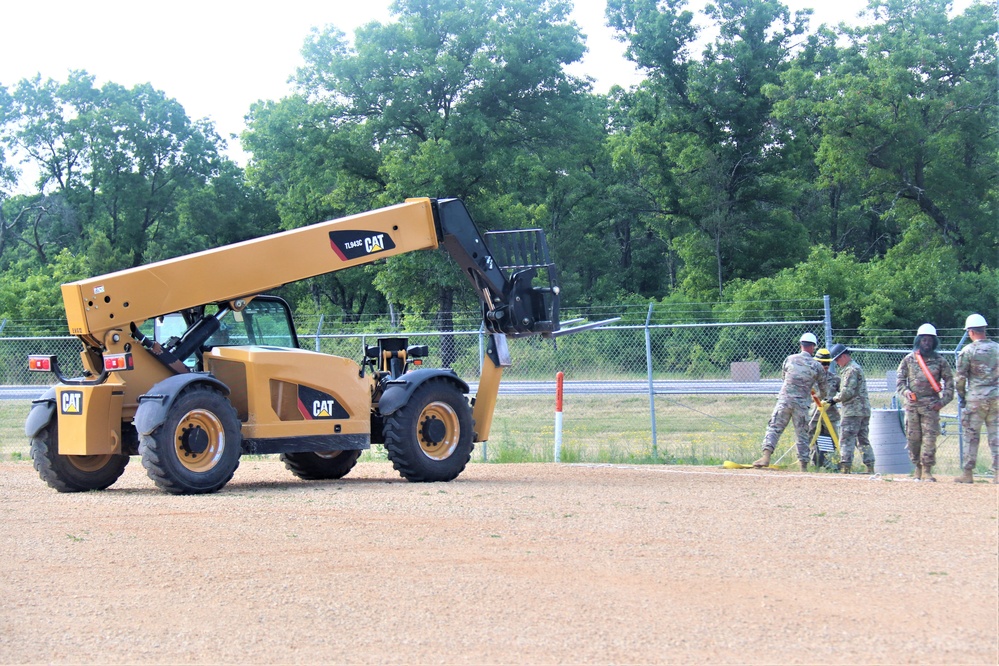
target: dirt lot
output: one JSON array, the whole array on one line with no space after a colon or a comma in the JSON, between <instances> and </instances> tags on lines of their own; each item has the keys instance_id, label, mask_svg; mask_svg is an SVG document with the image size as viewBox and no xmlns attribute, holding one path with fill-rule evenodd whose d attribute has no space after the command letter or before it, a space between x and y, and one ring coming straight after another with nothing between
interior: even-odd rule
<instances>
[{"instance_id":1,"label":"dirt lot","mask_svg":"<svg viewBox=\"0 0 999 666\"><path fill-rule=\"evenodd\" d=\"M972 486L769 471L698 468L472 464L455 483L424 485L401 481L387 463L362 463L342 482L298 482L277 461L244 461L232 482L216 496L174 497L159 493L134 459L120 482L105 492L63 495L46 488L28 462L0 463L0 492L5 512L0 531L0 661L7 663L569 663L898 663L997 664L999 654L999 486L981 483Z\"/></svg>"}]
</instances>

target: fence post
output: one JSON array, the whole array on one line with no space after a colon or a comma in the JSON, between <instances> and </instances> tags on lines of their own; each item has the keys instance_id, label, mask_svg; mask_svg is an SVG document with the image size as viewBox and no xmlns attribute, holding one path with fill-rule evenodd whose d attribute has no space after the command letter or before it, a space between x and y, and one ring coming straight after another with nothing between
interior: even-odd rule
<instances>
[{"instance_id":1,"label":"fence post","mask_svg":"<svg viewBox=\"0 0 999 666\"><path fill-rule=\"evenodd\" d=\"M825 347L828 349L832 347L833 343L831 315L830 295L823 295L824 309L824 329Z\"/></svg>"},{"instance_id":2,"label":"fence post","mask_svg":"<svg viewBox=\"0 0 999 666\"><path fill-rule=\"evenodd\" d=\"M962 414L963 411L961 407L960 400L957 400L958 439L959 453L959 462L962 469L964 464L963 439ZM965 330L961 339L954 350L955 356L954 366L956 370L957 362L957 356L967 337L967 330Z\"/></svg>"},{"instance_id":3,"label":"fence post","mask_svg":"<svg viewBox=\"0 0 999 666\"><path fill-rule=\"evenodd\" d=\"M324 318L325 314L320 314L320 316L315 336L315 351L318 352L320 351L320 336L323 326Z\"/></svg>"},{"instance_id":4,"label":"fence post","mask_svg":"<svg viewBox=\"0 0 999 666\"><path fill-rule=\"evenodd\" d=\"M645 327L645 335L648 387L649 393L651 426L652 448L652 456L653 460L658 460L657 434L655 404L655 395L653 377L653 370L651 346L650 325L651 318L653 311L654 303L650 301Z\"/></svg>"}]
</instances>

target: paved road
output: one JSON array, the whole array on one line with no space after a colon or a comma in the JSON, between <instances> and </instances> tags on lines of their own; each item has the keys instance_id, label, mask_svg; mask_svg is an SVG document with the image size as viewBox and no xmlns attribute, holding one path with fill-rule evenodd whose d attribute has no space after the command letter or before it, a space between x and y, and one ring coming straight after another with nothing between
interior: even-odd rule
<instances>
[{"instance_id":1,"label":"paved road","mask_svg":"<svg viewBox=\"0 0 999 666\"><path fill-rule=\"evenodd\" d=\"M0 400L32 400L38 398L49 387L43 386L26 386L9 385L5 386L0 386Z\"/></svg>"},{"instance_id":2,"label":"paved road","mask_svg":"<svg viewBox=\"0 0 999 666\"><path fill-rule=\"evenodd\" d=\"M655 380L653 385L656 394L776 394L780 387L780 380L766 380L755 382ZM633 381L566 381L564 387L565 394L590 395L635 394L648 394L648 382L643 380ZM500 395L555 395L555 381L524 381L508 380L500 384ZM0 400L31 400L40 396L48 388L43 386L0 386ZM868 390L872 393L882 393L887 391L886 380L868 380ZM477 390L477 382L469 384L473 393Z\"/></svg>"}]
</instances>

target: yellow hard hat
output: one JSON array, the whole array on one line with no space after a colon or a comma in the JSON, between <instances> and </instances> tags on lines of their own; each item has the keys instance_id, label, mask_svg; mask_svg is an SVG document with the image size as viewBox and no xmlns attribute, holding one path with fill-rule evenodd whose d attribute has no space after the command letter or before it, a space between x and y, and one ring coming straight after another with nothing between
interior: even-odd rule
<instances>
[{"instance_id":1,"label":"yellow hard hat","mask_svg":"<svg viewBox=\"0 0 999 666\"><path fill-rule=\"evenodd\" d=\"M832 357L830 351L824 348L820 348L816 353L814 358L824 365L828 365L832 361Z\"/></svg>"}]
</instances>

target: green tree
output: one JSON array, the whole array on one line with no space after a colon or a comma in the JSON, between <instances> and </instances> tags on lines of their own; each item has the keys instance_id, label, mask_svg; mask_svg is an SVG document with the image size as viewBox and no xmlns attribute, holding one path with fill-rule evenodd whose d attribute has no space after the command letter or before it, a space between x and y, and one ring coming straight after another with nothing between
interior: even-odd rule
<instances>
[{"instance_id":1,"label":"green tree","mask_svg":"<svg viewBox=\"0 0 999 666\"><path fill-rule=\"evenodd\" d=\"M995 165L999 149L999 135L995 130L995 110L999 102L996 54L997 23L995 6L977 2L959 14L953 14L949 0L871 0L869 7L870 23L843 32L850 42L840 51L827 46L828 58L791 69L777 93L776 113L784 119L807 117L813 122L812 135L820 138L815 151L821 185L834 194L846 192L854 204L831 219L833 236L857 228L865 245L877 245L882 255L913 225L941 237L946 245L956 248L960 267L974 271L999 265L999 237ZM928 227L920 223L924 218L933 223Z\"/></svg>"},{"instance_id":2,"label":"green tree","mask_svg":"<svg viewBox=\"0 0 999 666\"><path fill-rule=\"evenodd\" d=\"M176 207L186 193L203 185L220 170L219 151L224 145L208 121L190 121L180 104L146 83L127 89L111 82L98 89L88 73L76 70L64 84L39 78L23 80L0 99L0 139L7 148L25 156L38 173L37 194L31 204L36 210L63 211L61 215L33 216L32 246L42 263L49 259L45 247L65 247L64 238L76 238L71 246L84 252L91 243L110 245L105 271L146 263L149 243L157 243L176 222Z\"/></svg>"},{"instance_id":3,"label":"green tree","mask_svg":"<svg viewBox=\"0 0 999 666\"><path fill-rule=\"evenodd\" d=\"M682 262L678 272L682 290L699 298L722 295L727 280L763 276L805 257L808 237L789 211L780 137L776 136L770 119L771 105L761 91L765 85L777 83L782 72L789 66L794 40L804 32L807 12L792 17L787 7L773 0L726 0L706 6L705 12L720 31L697 60L690 54L698 34L684 0L610 0L607 12L609 20L627 42L629 57L650 73L648 81L623 101L629 139L617 154L629 154L628 164L638 169L655 203L651 208L660 220L662 234ZM783 253L769 251L780 237Z\"/></svg>"},{"instance_id":4,"label":"green tree","mask_svg":"<svg viewBox=\"0 0 999 666\"><path fill-rule=\"evenodd\" d=\"M868 269L870 293L863 303L861 331L872 337L887 329L914 329L926 321L943 328L962 328L966 316L973 312L985 312L990 321L999 313L999 268L983 268L978 271L962 271L958 250L939 234L933 233L935 222L925 218L912 224L899 244L890 249L884 257L871 263Z\"/></svg>"},{"instance_id":5,"label":"green tree","mask_svg":"<svg viewBox=\"0 0 999 666\"><path fill-rule=\"evenodd\" d=\"M577 27L567 19L572 5L563 0L519 1L400 0L393 5L394 22L369 24L356 32L352 43L335 27L314 31L303 49L306 65L297 73L298 95L281 101L256 106L244 142L252 152L250 174L275 200L286 224L296 225L393 203L413 196L456 196L464 199L483 228L503 228L526 213L533 225L545 224L552 209L544 205L557 174L578 168L580 140L598 145L602 135L598 105L585 95L586 83L567 76L562 67L581 58L584 49ZM452 308L470 304L464 277L442 253L420 253L391 259L390 270L365 271L363 280L413 312L440 312L439 327L450 330Z\"/></svg>"},{"instance_id":6,"label":"green tree","mask_svg":"<svg viewBox=\"0 0 999 666\"><path fill-rule=\"evenodd\" d=\"M55 253L48 265L40 265L30 260L22 260L0 273L0 317L23 321L32 335L64 335L66 331L65 311L60 294L60 284L80 279L88 274L87 259L81 255L76 255L67 248Z\"/></svg>"}]
</instances>

